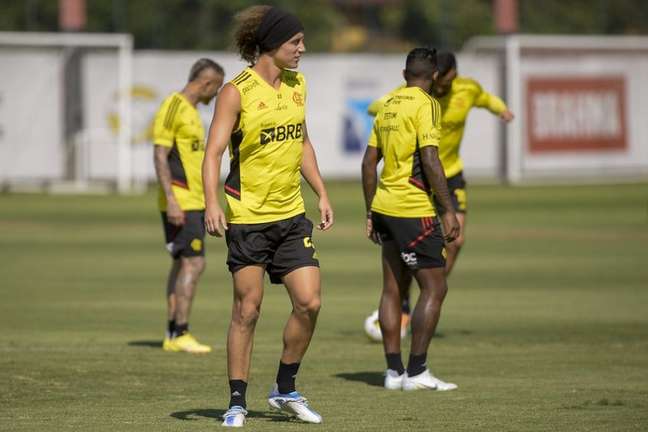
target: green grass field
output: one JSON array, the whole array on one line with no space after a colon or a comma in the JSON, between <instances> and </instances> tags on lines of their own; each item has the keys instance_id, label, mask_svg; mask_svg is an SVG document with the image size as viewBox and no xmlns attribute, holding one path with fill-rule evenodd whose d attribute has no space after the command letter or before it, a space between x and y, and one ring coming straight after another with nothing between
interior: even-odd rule
<instances>
[{"instance_id":1,"label":"green grass field","mask_svg":"<svg viewBox=\"0 0 648 432\"><path fill-rule=\"evenodd\" d=\"M359 183L333 183L328 186L338 219L333 231L314 235L322 263L324 301L317 332L301 370L297 385L324 417L324 425L307 426L270 413L264 399L274 378L281 346L281 330L289 311L289 301L282 287L268 285L257 333L248 398L249 430L393 431L400 430L459 431L648 431L648 185L507 188L491 186L470 187L467 244L452 278L438 334L429 350L429 364L436 374L461 386L455 392L389 392L380 387L384 363L381 346L370 343L361 330L364 319L377 305L380 288L378 249L363 238L364 214ZM168 265L154 194L130 197L0 195L0 430L175 431L217 431L228 399L224 344L231 302L231 281L225 267L225 245L220 239L208 240L208 268L201 283L192 318L193 333L216 347L212 354L200 357L162 352L160 345L165 323L164 282ZM316 218L310 196L309 214Z\"/></svg>"}]
</instances>

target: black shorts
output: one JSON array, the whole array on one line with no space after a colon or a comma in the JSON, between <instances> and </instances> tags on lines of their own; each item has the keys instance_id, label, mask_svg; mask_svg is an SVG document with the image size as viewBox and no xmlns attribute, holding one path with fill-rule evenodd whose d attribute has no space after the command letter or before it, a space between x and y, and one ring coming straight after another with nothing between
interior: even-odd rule
<instances>
[{"instance_id":1,"label":"black shorts","mask_svg":"<svg viewBox=\"0 0 648 432\"><path fill-rule=\"evenodd\" d=\"M304 213L287 219L268 223L250 224L236 224L230 223L226 235L228 250L227 263L229 270L233 273L246 266L259 264L264 265L272 283L282 283L281 278L295 269L308 266L320 267L316 251L311 239L313 227L312 222L306 218Z\"/></svg>"},{"instance_id":2,"label":"black shorts","mask_svg":"<svg viewBox=\"0 0 648 432\"><path fill-rule=\"evenodd\" d=\"M166 212L161 212L162 221L165 234L166 247L173 259L177 259L181 257L205 256L204 241L205 236L204 213L201 209L196 211L185 211L185 222L182 226L173 225L168 221Z\"/></svg>"},{"instance_id":3,"label":"black shorts","mask_svg":"<svg viewBox=\"0 0 648 432\"><path fill-rule=\"evenodd\" d=\"M448 192L453 206L456 213L467 213L467 202L466 185L467 185L462 172L461 172L447 179ZM444 213L444 209L436 198L434 197L435 206L441 214Z\"/></svg>"},{"instance_id":4,"label":"black shorts","mask_svg":"<svg viewBox=\"0 0 648 432\"><path fill-rule=\"evenodd\" d=\"M372 212L372 221L374 230L379 234L383 242L388 241L395 241L398 247L402 261L410 269L445 267L446 254L442 232L439 220L435 217L413 218L408 218L388 216L380 213Z\"/></svg>"}]
</instances>

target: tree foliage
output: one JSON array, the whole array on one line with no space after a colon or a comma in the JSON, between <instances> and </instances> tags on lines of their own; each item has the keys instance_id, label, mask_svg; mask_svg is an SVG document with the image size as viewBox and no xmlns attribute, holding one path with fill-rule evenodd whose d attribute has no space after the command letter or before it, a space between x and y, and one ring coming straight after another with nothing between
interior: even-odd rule
<instances>
[{"instance_id":1,"label":"tree foliage","mask_svg":"<svg viewBox=\"0 0 648 432\"><path fill-rule=\"evenodd\" d=\"M307 44L310 51L328 51L335 49L362 51L386 51L416 45L429 45L457 50L471 36L495 33L491 0L282 0L265 2L293 11L301 17L307 30ZM141 49L200 50L219 50L231 48L233 18L236 12L257 2L250 0L87 0L87 32L128 32L134 35L136 47ZM644 0L519 0L519 25L521 33L600 34L648 34L648 3ZM0 0L0 31L58 31L58 0ZM335 39L350 34L344 30L351 28L366 35L356 45L335 43Z\"/></svg>"}]
</instances>

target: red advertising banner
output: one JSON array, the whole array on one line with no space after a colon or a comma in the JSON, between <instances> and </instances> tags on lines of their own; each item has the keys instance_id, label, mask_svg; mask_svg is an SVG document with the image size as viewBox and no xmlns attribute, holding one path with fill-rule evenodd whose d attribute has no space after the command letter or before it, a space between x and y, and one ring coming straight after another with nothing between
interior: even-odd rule
<instances>
[{"instance_id":1,"label":"red advertising banner","mask_svg":"<svg viewBox=\"0 0 648 432\"><path fill-rule=\"evenodd\" d=\"M530 153L573 151L622 150L627 148L625 81L624 76L604 77L536 78L532 77L527 80L527 135Z\"/></svg>"}]
</instances>

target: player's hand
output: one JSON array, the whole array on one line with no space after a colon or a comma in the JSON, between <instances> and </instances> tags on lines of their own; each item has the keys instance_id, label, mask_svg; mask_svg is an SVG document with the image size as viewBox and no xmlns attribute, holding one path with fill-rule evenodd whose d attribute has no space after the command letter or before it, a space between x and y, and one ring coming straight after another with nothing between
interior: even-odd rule
<instances>
[{"instance_id":1,"label":"player's hand","mask_svg":"<svg viewBox=\"0 0 648 432\"><path fill-rule=\"evenodd\" d=\"M366 226L366 234L369 239L374 243L380 245L382 244L382 241L380 237L379 233L373 230L373 224L372 220L370 216L367 217Z\"/></svg>"},{"instance_id":2,"label":"player's hand","mask_svg":"<svg viewBox=\"0 0 648 432\"><path fill-rule=\"evenodd\" d=\"M457 218L455 212L449 212L444 213L442 217L443 229L445 235L444 238L447 244L453 241L460 235L460 226Z\"/></svg>"},{"instance_id":3,"label":"player's hand","mask_svg":"<svg viewBox=\"0 0 648 432\"><path fill-rule=\"evenodd\" d=\"M499 116L501 119L508 123L514 119L514 115L511 111L507 110L502 113Z\"/></svg>"},{"instance_id":4,"label":"player's hand","mask_svg":"<svg viewBox=\"0 0 648 432\"><path fill-rule=\"evenodd\" d=\"M317 226L317 229L324 231L329 230L334 223L334 215L333 210L327 196L324 196L320 198L318 207L320 212L320 222Z\"/></svg>"},{"instance_id":5,"label":"player's hand","mask_svg":"<svg viewBox=\"0 0 648 432\"><path fill-rule=\"evenodd\" d=\"M174 198L169 198L167 201L167 207L166 211L168 220L172 225L179 226L183 225L185 222L185 214L182 210L177 202Z\"/></svg>"},{"instance_id":6,"label":"player's hand","mask_svg":"<svg viewBox=\"0 0 648 432\"><path fill-rule=\"evenodd\" d=\"M228 228L226 219L224 213L219 205L215 204L206 208L205 213L205 227L208 233L213 236L222 237Z\"/></svg>"}]
</instances>

